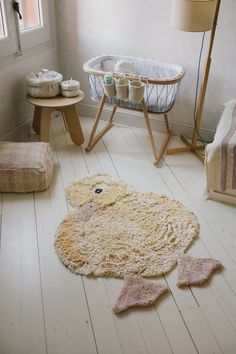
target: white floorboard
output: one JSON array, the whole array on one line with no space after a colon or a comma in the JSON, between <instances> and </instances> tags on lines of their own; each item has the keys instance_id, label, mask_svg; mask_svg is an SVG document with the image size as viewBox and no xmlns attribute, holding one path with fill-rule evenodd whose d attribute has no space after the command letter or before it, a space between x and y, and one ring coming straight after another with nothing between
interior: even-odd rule
<instances>
[{"instance_id":1,"label":"white floorboard","mask_svg":"<svg viewBox=\"0 0 236 354\"><path fill-rule=\"evenodd\" d=\"M94 148L88 155L84 150L84 146L80 147L73 144L60 119L53 119L52 124L51 144L54 152L55 166L54 177L49 189L41 193L19 194L0 194L1 233L0 246L0 354L122 354L217 353L236 354L236 207L205 200L203 193L205 180L203 165L192 154L184 154L166 157L161 168L154 167L151 149L146 131L142 129L120 126L113 127ZM200 237L187 252L196 257L212 257L220 260L224 266L223 270L215 275L209 284L200 288L193 288L180 289L176 287L176 269L157 280L168 285L171 291L159 304L148 309L132 310L118 317L113 314L112 308L122 285L122 280L114 279L96 279L77 276L71 273L59 262L54 249L54 238L57 226L71 208L65 198L65 188L75 179L97 172L106 173L131 183L141 191L150 191L167 194L179 200L196 214L201 226ZM86 142L94 120L83 118L82 123ZM179 145L178 139L173 137L171 144ZM156 138L161 141L163 135L156 133Z\"/></svg>"},{"instance_id":2,"label":"white floorboard","mask_svg":"<svg viewBox=\"0 0 236 354\"><path fill-rule=\"evenodd\" d=\"M2 208L1 242L0 265L0 354L7 354L17 353L22 354L43 354L46 350L46 340L44 324L44 319L43 302L41 288L40 270L37 243L33 195L29 194L24 195L4 194L3 199Z\"/></svg>"}]
</instances>

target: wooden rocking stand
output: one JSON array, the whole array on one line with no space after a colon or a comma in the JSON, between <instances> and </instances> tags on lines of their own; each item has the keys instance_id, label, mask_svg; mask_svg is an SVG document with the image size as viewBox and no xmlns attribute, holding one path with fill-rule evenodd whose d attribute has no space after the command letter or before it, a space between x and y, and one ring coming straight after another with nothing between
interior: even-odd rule
<instances>
[{"instance_id":1,"label":"wooden rocking stand","mask_svg":"<svg viewBox=\"0 0 236 354\"><path fill-rule=\"evenodd\" d=\"M169 141L171 136L171 132L169 126L167 113L162 113L164 114L164 118L167 134L165 139L160 148L160 151L157 150L155 142L153 135L151 124L149 118L147 108L144 99L142 99L141 104L142 109L144 116L147 129L151 144L154 157L154 164L158 165L161 160ZM96 117L95 122L92 129L87 147L85 149L88 153L94 146L102 137L113 125L113 120L116 112L117 106L113 104L113 108L109 119L105 126L96 134L97 127L102 115L103 110L106 100L106 96L105 93L102 97Z\"/></svg>"}]
</instances>

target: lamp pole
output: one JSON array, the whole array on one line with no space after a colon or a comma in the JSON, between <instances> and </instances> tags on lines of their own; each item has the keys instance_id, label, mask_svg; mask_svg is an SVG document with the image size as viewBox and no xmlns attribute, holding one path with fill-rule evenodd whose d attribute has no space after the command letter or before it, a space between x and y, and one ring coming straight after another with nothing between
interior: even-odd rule
<instances>
[{"instance_id":1,"label":"lamp pole","mask_svg":"<svg viewBox=\"0 0 236 354\"><path fill-rule=\"evenodd\" d=\"M217 0L215 10L213 24L211 30L210 40L209 44L208 53L204 70L203 77L200 89L199 98L197 103L196 116L194 120L194 127L191 142L183 135L180 136L181 140L185 143L185 147L176 148L168 149L166 154L176 154L184 152L190 151L196 155L203 163L204 159L204 155L199 151L204 149L204 145L197 146L197 140L201 121L202 117L202 113L205 99L207 86L209 75L211 64L211 55L213 47L216 29L217 23L221 2L221 0Z\"/></svg>"},{"instance_id":2,"label":"lamp pole","mask_svg":"<svg viewBox=\"0 0 236 354\"><path fill-rule=\"evenodd\" d=\"M211 63L211 55L214 41L217 23L220 8L221 0L217 0L216 9L214 18L213 27L211 31L210 41L209 46L207 58L205 66L204 74L203 79L201 86L198 104L197 107L195 124L193 133L191 145L194 150L196 148L197 140L198 133L201 121L203 108L204 104L207 86L209 75Z\"/></svg>"}]
</instances>

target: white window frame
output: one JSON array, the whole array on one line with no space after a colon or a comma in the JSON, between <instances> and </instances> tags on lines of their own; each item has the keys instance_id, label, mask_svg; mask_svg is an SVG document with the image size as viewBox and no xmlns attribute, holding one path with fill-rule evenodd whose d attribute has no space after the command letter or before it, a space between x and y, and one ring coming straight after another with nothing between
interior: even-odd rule
<instances>
[{"instance_id":1,"label":"white window frame","mask_svg":"<svg viewBox=\"0 0 236 354\"><path fill-rule=\"evenodd\" d=\"M1 38L0 41L0 58L7 56L16 52L17 44L16 32L15 28L14 11L12 11L12 4L13 3L8 0L3 0L3 9L5 13L6 18L5 19L7 35Z\"/></svg>"},{"instance_id":2,"label":"white window frame","mask_svg":"<svg viewBox=\"0 0 236 354\"><path fill-rule=\"evenodd\" d=\"M2 19L3 29L5 29L7 33L7 27L6 21L5 10L4 6L5 6L4 2L1 0L0 1L0 9L2 9L2 17L1 15ZM6 33L4 36L0 37L0 39L2 39L8 35Z\"/></svg>"},{"instance_id":3,"label":"white window frame","mask_svg":"<svg viewBox=\"0 0 236 354\"><path fill-rule=\"evenodd\" d=\"M21 46L23 51L30 48L34 47L36 42L38 46L39 45L43 43L50 38L50 29L49 14L49 10L48 1L46 0L41 0L42 21L43 21L42 25L41 25L37 27L26 29L20 32L20 34Z\"/></svg>"},{"instance_id":4,"label":"white window frame","mask_svg":"<svg viewBox=\"0 0 236 354\"><path fill-rule=\"evenodd\" d=\"M51 41L51 35L50 18L51 14L50 7L50 0L41 0L42 4L41 7L42 15L42 19L43 23L39 26L21 31L20 32L19 36L21 48L23 53L27 50L41 45L45 43ZM6 20L7 36L0 39L0 60L5 58L19 55L18 48L17 30L15 20L15 12L13 9L12 0L3 0L5 10L6 14Z\"/></svg>"}]
</instances>

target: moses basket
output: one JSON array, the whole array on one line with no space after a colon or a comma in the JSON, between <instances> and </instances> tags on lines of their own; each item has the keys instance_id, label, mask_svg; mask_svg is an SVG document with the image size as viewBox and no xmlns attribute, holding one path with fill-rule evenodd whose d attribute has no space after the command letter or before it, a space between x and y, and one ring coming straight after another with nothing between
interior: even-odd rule
<instances>
[{"instance_id":1,"label":"moses basket","mask_svg":"<svg viewBox=\"0 0 236 354\"><path fill-rule=\"evenodd\" d=\"M104 55L92 59L86 62L83 67L85 72L89 74L89 81L91 93L91 98L95 101L100 101L104 93L103 80L104 75L108 72L111 72L116 77L122 76L123 73L115 73L114 71L116 62L123 60L130 62L133 68L133 73L125 76L130 80L133 80L139 78L146 84L145 87L144 99L148 112L161 113L168 112L173 107L180 83L184 75L185 71L183 67L179 65L159 61L151 59L145 59L136 57ZM119 105L121 107L138 109L141 110L141 106L140 103L135 103L124 100L116 99L116 97L107 97L107 103Z\"/></svg>"},{"instance_id":2,"label":"moses basket","mask_svg":"<svg viewBox=\"0 0 236 354\"><path fill-rule=\"evenodd\" d=\"M88 74L91 95L91 99L100 103L100 105L95 125L90 137L89 143L86 149L88 152L107 130L110 126L108 125L100 132L98 137L94 136L97 125L102 113L103 107L105 103L112 105L113 109L109 123L111 124L117 107L139 110L143 110L155 158L155 162L159 163L170 136L170 132L166 113L170 111L174 105L179 86L184 75L185 71L183 67L179 65L152 59L126 56L103 55L91 59L86 62L83 67L84 71ZM135 102L128 99L119 99L116 95L108 96L104 90L104 78L108 73L114 78L119 78L124 77L131 82L137 80L145 83L144 96L142 100ZM164 114L166 128L168 134L168 138L162 147L160 152L157 151L152 134L151 127L148 116L148 112L160 114ZM117 63L122 63L123 61L126 66L126 70L117 70Z\"/></svg>"}]
</instances>

